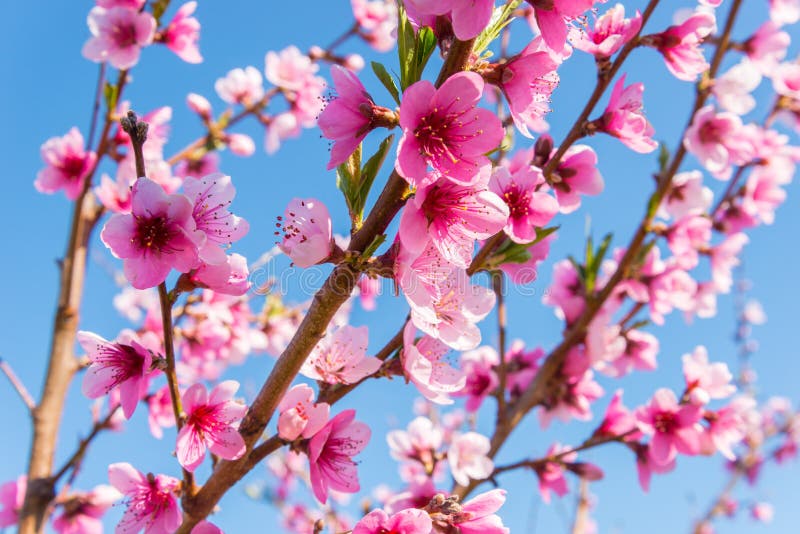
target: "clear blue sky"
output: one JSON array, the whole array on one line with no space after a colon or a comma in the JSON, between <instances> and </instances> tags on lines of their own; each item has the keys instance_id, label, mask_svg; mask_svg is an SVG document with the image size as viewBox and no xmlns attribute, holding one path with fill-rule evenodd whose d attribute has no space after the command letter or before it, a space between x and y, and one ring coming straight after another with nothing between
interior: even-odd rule
<instances>
[{"instance_id":1,"label":"clear blue sky","mask_svg":"<svg viewBox=\"0 0 800 534\"><path fill-rule=\"evenodd\" d=\"M47 353L57 285L56 259L63 253L70 207L62 195L42 196L33 189L41 142L76 125L86 133L97 67L79 55L88 32L85 22L91 1L69 2L5 2L6 26L0 34L0 69L6 81L0 85L0 105L5 126L0 131L0 152L5 172L7 225L0 286L5 305L0 308L0 356L10 361L25 383L38 395ZM223 106L213 93L213 82L232 68L250 64L263 69L264 53L296 43L302 50L313 44L325 45L352 23L348 2L200 2L198 15L203 25L201 47L206 62L189 66L162 47L146 50L125 97L141 112L166 104L174 107L173 136L166 153L172 153L202 133L197 119L185 108L184 97L190 90L209 96L218 111ZM595 516L602 532L671 534L688 531L693 517L702 511L724 481L722 458L681 458L676 472L654 478L650 494L644 495L637 485L633 458L626 450L611 447L585 455L605 468L606 479L591 486L599 501ZM797 187L793 184L775 225L756 229L744 255L748 276L756 283L752 295L763 303L770 321L755 332L762 346L755 360L762 392L796 397L799 359L796 337L800 291L796 282L800 212L795 208ZM276 155L269 157L261 149L246 161L225 153L221 169L232 176L237 188L236 211L250 220L252 231L236 248L252 259L274 244L270 226L292 196L316 196L329 204L338 232L347 231L345 209L336 191L333 173L324 171L328 146L315 131L306 131L300 140L288 141ZM586 199L579 213L557 220L562 226L551 256L553 261L580 250L587 217L596 235L616 231L615 244L625 244L651 190L656 156L634 154L612 139L597 137L588 142L598 150L607 191L598 199ZM721 297L718 317L688 325L677 315L670 316L665 327L657 332L662 342L658 373L637 373L620 381L600 379L607 392L625 386L627 405L643 403L657 387L682 388L680 356L704 342L713 360L735 362L733 298ZM400 484L383 439L388 430L405 426L411 418L412 389L398 381L372 382L335 408L356 407L359 418L372 423L373 441L361 457L361 481L366 494L378 483ZM139 409L124 434L106 434L98 439L76 484L87 489L106 481L105 466L114 461L129 461L142 470L178 474L177 464L170 454L174 434L168 431L162 443L152 438L146 430L146 410ZM694 88L671 77L654 51L636 51L625 69L629 81L646 81L645 107L659 139L674 147ZM571 496L545 506L539 499L534 475L517 473L502 480L511 493L501 515L514 532L566 532L575 504ZM109 304L116 289L106 266L119 267L95 238L81 326L110 338L126 325ZM562 326L539 300L550 279L551 260L542 269L536 296L510 298L510 336L547 347L557 342ZM9 386L0 379L0 401L6 416L0 448L0 481L11 479L25 470L29 438L27 414ZM797 532L800 469L794 464L783 468L767 467L759 488L740 494L774 502L777 513L771 532ZM553 96L552 132L556 140L563 136L590 91L594 74L589 59L578 54L562 70L562 83ZM556 425L545 433L531 420L518 429L499 457L501 463L543 453L554 439L576 445L592 430L593 424ZM269 506L251 501L237 487L223 500L217 523L230 533L272 532L277 516ZM403 300L384 297L375 316L354 308L353 325L369 324L371 347L379 347L394 333L405 313ZM60 439L59 459L68 454L88 425L88 403L76 386L71 391ZM231 372L251 392L268 373L271 359L264 355ZM745 38L765 16L767 0L748 0L735 37ZM719 532L736 533L768 531L746 519L720 524ZM690 6L693 2L671 0L659 9L650 28L663 28L668 23L670 6ZM367 71L362 77L375 97L389 106L390 100ZM484 341L496 342L491 315L484 324ZM262 146L261 128L251 123L242 127ZM486 432L493 417L487 411L479 428ZM387 53L379 58L393 68L396 56ZM110 527L122 511L118 507L108 514ZM345 49L375 55L358 44ZM263 479L264 470L256 469L250 480ZM297 301L304 297L295 289L287 298ZM595 411L602 414L608 399L600 400ZM625 3L631 7L644 7L640 1ZM695 168L690 157L685 168Z\"/></svg>"}]
</instances>

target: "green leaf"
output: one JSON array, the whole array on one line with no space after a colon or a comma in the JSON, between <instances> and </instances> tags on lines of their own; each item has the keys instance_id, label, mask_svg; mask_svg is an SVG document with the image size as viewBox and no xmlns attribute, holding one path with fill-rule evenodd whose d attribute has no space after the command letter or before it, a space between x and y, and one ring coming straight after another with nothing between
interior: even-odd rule
<instances>
[{"instance_id":1,"label":"green leaf","mask_svg":"<svg viewBox=\"0 0 800 534\"><path fill-rule=\"evenodd\" d=\"M504 6L495 9L489 24L476 39L472 52L479 56L494 40L498 38L501 32L513 19L513 14L516 9L522 2L522 0L515 0L505 4Z\"/></svg>"},{"instance_id":2,"label":"green leaf","mask_svg":"<svg viewBox=\"0 0 800 534\"><path fill-rule=\"evenodd\" d=\"M360 183L358 189L358 199L360 203L360 207L362 212L372 185L385 160L389 150L391 148L394 138L394 134L389 134L380 144L378 149L374 155L370 157L361 170Z\"/></svg>"},{"instance_id":3,"label":"green leaf","mask_svg":"<svg viewBox=\"0 0 800 534\"><path fill-rule=\"evenodd\" d=\"M363 259L367 259L371 257L374 253L386 239L386 234L378 234L373 240L370 244L364 251L361 256Z\"/></svg>"},{"instance_id":4,"label":"green leaf","mask_svg":"<svg viewBox=\"0 0 800 534\"><path fill-rule=\"evenodd\" d=\"M398 40L398 55L400 70L401 89L404 90L410 85L409 78L409 73L413 60L413 54L416 41L413 28L409 21L403 4L399 1L397 38Z\"/></svg>"},{"instance_id":5,"label":"green leaf","mask_svg":"<svg viewBox=\"0 0 800 534\"><path fill-rule=\"evenodd\" d=\"M153 2L152 7L153 17L155 18L157 23L158 23L166 10L171 0L157 0Z\"/></svg>"},{"instance_id":6,"label":"green leaf","mask_svg":"<svg viewBox=\"0 0 800 534\"><path fill-rule=\"evenodd\" d=\"M104 97L106 104L106 108L109 112L113 112L117 106L119 94L119 89L117 85L106 82L103 91Z\"/></svg>"},{"instance_id":7,"label":"green leaf","mask_svg":"<svg viewBox=\"0 0 800 534\"><path fill-rule=\"evenodd\" d=\"M381 82L393 98L398 105L400 105L400 97L398 88L394 79L390 73L386 70L385 66L380 63L373 61L371 64L373 71L377 77Z\"/></svg>"},{"instance_id":8,"label":"green leaf","mask_svg":"<svg viewBox=\"0 0 800 534\"><path fill-rule=\"evenodd\" d=\"M432 53L436 46L436 38L432 29L428 27L423 27L418 31L415 41L414 51L412 59L412 70L410 73L409 85L421 79L424 69Z\"/></svg>"}]
</instances>

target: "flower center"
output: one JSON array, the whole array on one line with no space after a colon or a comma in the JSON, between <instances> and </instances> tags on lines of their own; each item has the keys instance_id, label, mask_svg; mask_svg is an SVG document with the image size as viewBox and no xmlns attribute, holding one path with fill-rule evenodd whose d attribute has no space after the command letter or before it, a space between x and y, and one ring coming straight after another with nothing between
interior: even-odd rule
<instances>
[{"instance_id":1,"label":"flower center","mask_svg":"<svg viewBox=\"0 0 800 534\"><path fill-rule=\"evenodd\" d=\"M136 216L136 230L132 241L137 244L141 250L154 252L171 253L177 251L169 244L178 233L164 216L159 216L146 218Z\"/></svg>"},{"instance_id":2,"label":"flower center","mask_svg":"<svg viewBox=\"0 0 800 534\"><path fill-rule=\"evenodd\" d=\"M674 432L678 425L674 413L670 412L660 412L655 417L654 427L658 433L670 434Z\"/></svg>"}]
</instances>

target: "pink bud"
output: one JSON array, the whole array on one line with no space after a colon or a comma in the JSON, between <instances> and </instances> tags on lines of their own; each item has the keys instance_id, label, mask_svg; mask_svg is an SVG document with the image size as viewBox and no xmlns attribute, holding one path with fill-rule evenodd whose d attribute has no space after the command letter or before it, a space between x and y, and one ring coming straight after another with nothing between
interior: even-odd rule
<instances>
[{"instance_id":1,"label":"pink bud","mask_svg":"<svg viewBox=\"0 0 800 534\"><path fill-rule=\"evenodd\" d=\"M204 121L210 120L212 110L211 105L207 99L201 95L194 93L189 93L186 98L187 106L194 112L201 116Z\"/></svg>"},{"instance_id":2,"label":"pink bud","mask_svg":"<svg viewBox=\"0 0 800 534\"><path fill-rule=\"evenodd\" d=\"M255 144L250 136L243 134L230 134L227 138L227 142L230 149L235 155L247 157L253 154L255 150Z\"/></svg>"}]
</instances>

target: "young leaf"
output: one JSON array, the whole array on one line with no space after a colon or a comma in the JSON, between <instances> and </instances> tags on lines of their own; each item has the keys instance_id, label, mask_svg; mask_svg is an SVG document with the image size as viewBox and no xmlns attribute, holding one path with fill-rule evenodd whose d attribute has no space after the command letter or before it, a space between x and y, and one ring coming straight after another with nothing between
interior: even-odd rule
<instances>
[{"instance_id":1,"label":"young leaf","mask_svg":"<svg viewBox=\"0 0 800 534\"><path fill-rule=\"evenodd\" d=\"M372 185L392 145L394 138L394 134L389 134L381 143L378 149L374 155L370 157L361 170L357 196L360 209L362 212Z\"/></svg>"},{"instance_id":2,"label":"young leaf","mask_svg":"<svg viewBox=\"0 0 800 534\"><path fill-rule=\"evenodd\" d=\"M400 105L400 97L398 89L394 79L382 64L374 61L371 64L373 71L377 77L381 82L393 98L398 105Z\"/></svg>"}]
</instances>

